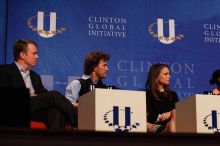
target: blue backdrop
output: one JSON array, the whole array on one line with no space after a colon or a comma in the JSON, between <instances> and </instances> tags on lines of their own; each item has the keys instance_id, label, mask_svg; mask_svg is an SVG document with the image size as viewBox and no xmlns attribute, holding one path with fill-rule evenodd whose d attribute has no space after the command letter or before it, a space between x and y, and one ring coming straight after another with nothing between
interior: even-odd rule
<instances>
[{"instance_id":1,"label":"blue backdrop","mask_svg":"<svg viewBox=\"0 0 220 146\"><path fill-rule=\"evenodd\" d=\"M5 52L6 46L5 48L6 42L6 19L7 5L6 0L1 0L0 3L0 43L1 41L0 46L0 64L1 64L5 63Z\"/></svg>"},{"instance_id":2,"label":"blue backdrop","mask_svg":"<svg viewBox=\"0 0 220 146\"><path fill-rule=\"evenodd\" d=\"M41 75L46 87L58 90L64 93L66 85L73 79L80 77L83 73L82 68L85 56L91 51L95 49L101 50L111 55L108 76L105 80L107 84L119 86L121 89L138 90L142 90L144 87L148 70L151 65L156 62L163 62L169 64L171 69L171 88L179 93L179 98L182 99L196 93L201 93L205 90L209 90L213 87L208 84L213 70L219 68L220 38L220 1L216 0L209 1L207 0L170 0L169 2L162 0L109 0L105 1L101 0L55 0L51 1L39 0L22 0L18 1L14 0L8 0L7 21L7 41L6 62L11 63L13 59L12 56L12 47L14 42L21 38L33 39L38 43L39 59L38 65L34 69Z\"/></svg>"}]
</instances>

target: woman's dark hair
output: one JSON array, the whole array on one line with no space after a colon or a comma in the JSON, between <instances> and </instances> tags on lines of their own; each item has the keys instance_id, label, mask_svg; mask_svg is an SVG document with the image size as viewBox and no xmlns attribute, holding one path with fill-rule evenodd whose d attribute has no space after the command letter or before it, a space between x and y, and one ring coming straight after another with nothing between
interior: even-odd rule
<instances>
[{"instance_id":1,"label":"woman's dark hair","mask_svg":"<svg viewBox=\"0 0 220 146\"><path fill-rule=\"evenodd\" d=\"M167 64L159 63L155 63L157 64L153 64L150 68L148 74L146 83L145 88L151 91L151 92L153 96L156 100L159 100L158 96L159 97L158 93L159 94L160 93L158 89L157 79L162 69L166 67L167 68L170 70L168 65ZM165 89L164 93L165 95L169 93L170 90L169 85L165 85L167 86L164 86L164 91Z\"/></svg>"},{"instance_id":2,"label":"woman's dark hair","mask_svg":"<svg viewBox=\"0 0 220 146\"><path fill-rule=\"evenodd\" d=\"M212 75L212 77L209 82L211 82L209 83L213 85L216 84L218 86L220 86L220 79L219 81L220 75L220 69L218 69L214 71Z\"/></svg>"},{"instance_id":3,"label":"woman's dark hair","mask_svg":"<svg viewBox=\"0 0 220 146\"><path fill-rule=\"evenodd\" d=\"M13 51L14 61L17 61L19 59L21 51L22 52L26 52L27 50L28 44L34 44L37 48L37 46L36 42L35 42L31 40L25 39L21 39L19 40L15 43L13 47Z\"/></svg>"},{"instance_id":4,"label":"woman's dark hair","mask_svg":"<svg viewBox=\"0 0 220 146\"><path fill-rule=\"evenodd\" d=\"M84 65L84 73L85 75L89 75L94 71L95 67L97 67L100 61L101 60L108 61L110 59L110 55L104 53L100 51L92 51L92 52L88 54L89 55L85 58Z\"/></svg>"}]
</instances>

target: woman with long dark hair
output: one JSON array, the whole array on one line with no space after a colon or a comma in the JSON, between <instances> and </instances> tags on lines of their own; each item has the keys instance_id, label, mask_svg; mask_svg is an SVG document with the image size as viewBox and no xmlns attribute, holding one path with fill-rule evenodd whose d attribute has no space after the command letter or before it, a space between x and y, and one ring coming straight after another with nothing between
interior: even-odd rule
<instances>
[{"instance_id":1,"label":"woman with long dark hair","mask_svg":"<svg viewBox=\"0 0 220 146\"><path fill-rule=\"evenodd\" d=\"M176 127L175 122L176 124L175 104L178 100L177 94L169 88L170 78L170 70L168 64L156 63L151 66L147 76L146 89L147 109L147 128L148 132L174 132L176 131Z\"/></svg>"}]
</instances>

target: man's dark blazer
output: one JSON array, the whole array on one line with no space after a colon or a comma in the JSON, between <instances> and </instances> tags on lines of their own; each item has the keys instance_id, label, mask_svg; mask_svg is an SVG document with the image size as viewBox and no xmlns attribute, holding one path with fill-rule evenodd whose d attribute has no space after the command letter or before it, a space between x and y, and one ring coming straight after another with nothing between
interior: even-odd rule
<instances>
[{"instance_id":1,"label":"man's dark blazer","mask_svg":"<svg viewBox=\"0 0 220 146\"><path fill-rule=\"evenodd\" d=\"M25 83L19 70L15 63L11 63L13 64L8 64L0 65L0 87L9 87L22 88L26 88ZM34 71L30 70L30 75L34 90L35 90L35 94L37 94L47 92L47 89L45 89L42 83L40 76L36 73Z\"/></svg>"},{"instance_id":2,"label":"man's dark blazer","mask_svg":"<svg viewBox=\"0 0 220 146\"><path fill-rule=\"evenodd\" d=\"M54 90L55 91L48 91L44 87L41 80L40 76L36 73L34 71L30 70L30 75L33 87L37 95L30 98L30 103L31 119L45 122L49 128L54 129L65 128L65 123L70 123L73 127L77 125L77 110L68 99L67 99L60 93ZM0 65L0 87L26 88L25 83L19 70L15 63L11 63L13 64Z\"/></svg>"}]
</instances>

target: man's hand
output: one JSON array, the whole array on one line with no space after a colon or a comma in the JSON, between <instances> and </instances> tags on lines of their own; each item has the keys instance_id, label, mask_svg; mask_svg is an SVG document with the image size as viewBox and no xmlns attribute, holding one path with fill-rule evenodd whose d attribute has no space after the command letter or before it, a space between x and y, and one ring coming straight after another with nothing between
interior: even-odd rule
<instances>
[{"instance_id":1,"label":"man's hand","mask_svg":"<svg viewBox=\"0 0 220 146\"><path fill-rule=\"evenodd\" d=\"M73 106L78 108L78 103L73 103Z\"/></svg>"},{"instance_id":2,"label":"man's hand","mask_svg":"<svg viewBox=\"0 0 220 146\"><path fill-rule=\"evenodd\" d=\"M30 96L33 96L31 97L36 96L39 94L30 94Z\"/></svg>"},{"instance_id":3,"label":"man's hand","mask_svg":"<svg viewBox=\"0 0 220 146\"><path fill-rule=\"evenodd\" d=\"M220 94L220 91L216 88L211 92L215 95L216 95Z\"/></svg>"}]
</instances>

